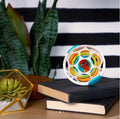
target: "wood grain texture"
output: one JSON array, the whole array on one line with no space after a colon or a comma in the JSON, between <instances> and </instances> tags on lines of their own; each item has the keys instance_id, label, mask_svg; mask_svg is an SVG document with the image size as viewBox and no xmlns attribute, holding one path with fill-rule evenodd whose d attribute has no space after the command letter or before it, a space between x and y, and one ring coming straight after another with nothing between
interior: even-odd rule
<instances>
[{"instance_id":1,"label":"wood grain texture","mask_svg":"<svg viewBox=\"0 0 120 119\"><path fill-rule=\"evenodd\" d=\"M26 110L22 111L9 114L1 115L0 114L0 119L119 119L120 114L119 113L119 101L117 101L110 111L108 113L106 116L94 115L80 113L76 113L64 112L56 111L46 110L45 107L46 103L45 100L39 100L37 101L29 101L28 105L27 106Z\"/></svg>"}]
</instances>

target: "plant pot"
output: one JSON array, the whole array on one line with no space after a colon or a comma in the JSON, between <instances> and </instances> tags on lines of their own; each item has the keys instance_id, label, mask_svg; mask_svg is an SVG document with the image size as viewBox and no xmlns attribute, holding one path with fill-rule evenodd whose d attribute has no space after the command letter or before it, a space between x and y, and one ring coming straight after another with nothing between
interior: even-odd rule
<instances>
[{"instance_id":1,"label":"plant pot","mask_svg":"<svg viewBox=\"0 0 120 119\"><path fill-rule=\"evenodd\" d=\"M38 92L38 83L41 82L53 81L49 78L44 76L32 75L27 75L25 76L29 79L28 80L32 82L34 86L33 87L32 92L30 96L29 100L37 100L45 98L46 96L39 93Z\"/></svg>"},{"instance_id":2,"label":"plant pot","mask_svg":"<svg viewBox=\"0 0 120 119\"><path fill-rule=\"evenodd\" d=\"M0 70L0 82L2 82L5 78L7 81L7 85L6 84L7 88L6 93L2 94L0 93L0 99L1 97L0 104L0 113L6 113L16 111L24 110L26 106L30 96L33 86L33 84L20 72L16 69L12 69L10 70ZM17 88L19 87L14 88L16 87L12 88L11 92L8 93L9 87L7 87L11 85L8 84L8 81L9 83L11 79L12 79L14 83L13 84L15 87L15 81L20 83L17 83L22 85L20 86L19 90L14 91L16 90L14 89L19 89ZM23 88L25 88L24 92L20 93L22 92L16 92L16 91L20 91L21 88L25 87ZM14 96L11 94L20 94L22 94L18 96L18 95L17 96L15 95ZM3 87L5 87L5 84L3 83L0 84L4 86ZM4 92L5 90L4 91L1 89L3 89L2 87L0 88L2 91L1 92ZM20 85L16 85L18 86Z\"/></svg>"}]
</instances>

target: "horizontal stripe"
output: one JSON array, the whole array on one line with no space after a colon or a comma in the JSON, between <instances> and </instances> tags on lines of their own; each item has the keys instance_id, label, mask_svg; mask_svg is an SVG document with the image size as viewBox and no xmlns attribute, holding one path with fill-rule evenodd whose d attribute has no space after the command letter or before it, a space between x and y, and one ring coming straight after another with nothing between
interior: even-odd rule
<instances>
[{"instance_id":1,"label":"horizontal stripe","mask_svg":"<svg viewBox=\"0 0 120 119\"><path fill-rule=\"evenodd\" d=\"M119 50L120 46L118 45L93 45L94 48L97 49L102 53L103 53L104 56L113 56L111 55L116 56L120 56L120 50L119 52L120 48ZM49 55L57 57L58 56L59 57L60 56L64 56L68 53L66 52L73 46L54 46L52 49L51 54Z\"/></svg>"},{"instance_id":2,"label":"horizontal stripe","mask_svg":"<svg viewBox=\"0 0 120 119\"><path fill-rule=\"evenodd\" d=\"M105 56L106 64L106 66L107 68L112 67L119 67L119 56ZM57 66L58 65L60 66L57 68L63 68L63 63L64 57L51 57L51 65L53 66L51 66L54 70ZM2 64L0 59L0 67L2 67Z\"/></svg>"},{"instance_id":3,"label":"horizontal stripe","mask_svg":"<svg viewBox=\"0 0 120 119\"><path fill-rule=\"evenodd\" d=\"M92 33L88 34L86 33L84 34L58 34L57 39L55 44L56 46L59 45L69 45L82 44L97 45L108 45L109 43L109 45L113 44L111 45L115 44L119 44L119 33Z\"/></svg>"},{"instance_id":4,"label":"horizontal stripe","mask_svg":"<svg viewBox=\"0 0 120 119\"><path fill-rule=\"evenodd\" d=\"M102 22L103 20L103 22L107 21L111 22L109 21L119 21L119 9L58 9L59 22L96 22L94 21L98 22ZM36 16L36 8L16 8L16 10L22 15L20 16L24 16L24 20L28 22L34 21Z\"/></svg>"},{"instance_id":5,"label":"horizontal stripe","mask_svg":"<svg viewBox=\"0 0 120 119\"><path fill-rule=\"evenodd\" d=\"M57 7L60 8L119 8L119 0L73 0L75 1L71 0L58 0ZM17 8L24 7L29 7L27 8L32 7L37 7L38 3L39 0L16 0L18 1L14 0L6 0L6 6L9 2L13 5L12 6ZM53 0L48 0L47 3L47 7L51 7L51 6L53 2Z\"/></svg>"},{"instance_id":6,"label":"horizontal stripe","mask_svg":"<svg viewBox=\"0 0 120 119\"><path fill-rule=\"evenodd\" d=\"M68 80L67 76L66 78L65 78L60 79L62 78L58 79L60 78L54 80ZM115 78L107 77L110 78L113 80L119 80L120 78L117 78L113 77ZM104 76L103 75L103 77L104 77ZM109 119L110 119L110 118L109 117Z\"/></svg>"},{"instance_id":7,"label":"horizontal stripe","mask_svg":"<svg viewBox=\"0 0 120 119\"><path fill-rule=\"evenodd\" d=\"M120 70L120 68L106 68L103 76L113 78L120 78L119 72ZM57 71L55 79L62 79L67 78L65 74L64 73L63 69L59 69L55 70ZM55 69L51 69L49 76L51 78L52 78L54 73ZM1 61L0 64L0 69L2 65L1 66Z\"/></svg>"},{"instance_id":8,"label":"horizontal stripe","mask_svg":"<svg viewBox=\"0 0 120 119\"><path fill-rule=\"evenodd\" d=\"M107 68L112 67L119 67L119 56L105 56L106 64L106 66ZM51 57L51 60L52 68L55 69L59 63L59 68L63 68L63 63L64 57Z\"/></svg>"},{"instance_id":9,"label":"horizontal stripe","mask_svg":"<svg viewBox=\"0 0 120 119\"><path fill-rule=\"evenodd\" d=\"M104 74L103 75L104 77L115 78L120 78L120 75L119 74L120 68L106 68ZM63 70L64 69L57 69L56 71L56 75L55 79L62 79L67 78ZM53 76L53 74L55 70L53 69L51 69L49 77L52 78Z\"/></svg>"},{"instance_id":10,"label":"horizontal stripe","mask_svg":"<svg viewBox=\"0 0 120 119\"><path fill-rule=\"evenodd\" d=\"M58 33L118 33L119 31L119 22L105 22L107 23L103 22L93 22L95 23L87 22L88 23L84 22L78 22L72 23L74 22L70 23L64 22L59 22L58 27ZM29 32L30 32L31 27L33 24L33 22L26 22L27 27Z\"/></svg>"},{"instance_id":11,"label":"horizontal stripe","mask_svg":"<svg viewBox=\"0 0 120 119\"><path fill-rule=\"evenodd\" d=\"M93 23L94 22L90 23L79 22L77 23L67 23L63 22L65 23L61 22L63 23L59 23L59 26L58 33L109 33L107 32L112 33L120 32L119 31L119 26L118 28L119 22L111 22L107 23L109 22L105 23L100 22L98 23L99 22L95 23L97 22Z\"/></svg>"}]
</instances>

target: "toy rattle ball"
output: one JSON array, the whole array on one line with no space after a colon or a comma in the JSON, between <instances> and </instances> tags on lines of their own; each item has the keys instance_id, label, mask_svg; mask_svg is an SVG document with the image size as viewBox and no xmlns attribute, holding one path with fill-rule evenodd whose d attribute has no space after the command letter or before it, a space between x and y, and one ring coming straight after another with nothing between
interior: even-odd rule
<instances>
[{"instance_id":1,"label":"toy rattle ball","mask_svg":"<svg viewBox=\"0 0 120 119\"><path fill-rule=\"evenodd\" d=\"M64 59L63 64L63 69L66 75L70 81L76 84L81 85L92 85L99 81L101 79L101 75L102 76L105 69L105 64L106 66L105 59L102 53L101 53L97 50L89 45L75 45L77 46L73 46L67 53L67 54Z\"/></svg>"}]
</instances>

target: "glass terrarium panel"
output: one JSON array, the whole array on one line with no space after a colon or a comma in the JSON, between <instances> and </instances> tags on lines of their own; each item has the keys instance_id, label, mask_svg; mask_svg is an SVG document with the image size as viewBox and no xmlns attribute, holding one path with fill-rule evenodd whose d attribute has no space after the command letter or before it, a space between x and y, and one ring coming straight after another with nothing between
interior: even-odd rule
<instances>
[{"instance_id":1,"label":"glass terrarium panel","mask_svg":"<svg viewBox=\"0 0 120 119\"><path fill-rule=\"evenodd\" d=\"M10 100L6 101L8 100L1 100L0 103L0 113L4 111L9 107L15 102L15 99Z\"/></svg>"},{"instance_id":2,"label":"glass terrarium panel","mask_svg":"<svg viewBox=\"0 0 120 119\"><path fill-rule=\"evenodd\" d=\"M5 110L4 109L3 114L4 112L8 112L15 111L22 110L22 108L19 103L18 101L16 102L9 107Z\"/></svg>"},{"instance_id":3,"label":"glass terrarium panel","mask_svg":"<svg viewBox=\"0 0 120 119\"><path fill-rule=\"evenodd\" d=\"M31 92L31 90L29 90L23 97L21 100L22 103L24 107L25 108L30 96Z\"/></svg>"},{"instance_id":4,"label":"glass terrarium panel","mask_svg":"<svg viewBox=\"0 0 120 119\"><path fill-rule=\"evenodd\" d=\"M16 71L15 73L14 71L10 73L4 78L14 79L18 80L18 76Z\"/></svg>"},{"instance_id":5,"label":"glass terrarium panel","mask_svg":"<svg viewBox=\"0 0 120 119\"><path fill-rule=\"evenodd\" d=\"M18 74L18 78L21 82L23 85L24 86L28 87L26 88L29 89L31 88L31 83L27 78L26 76L22 75L20 74L22 73L16 73ZM25 79L25 80L24 81L24 79Z\"/></svg>"},{"instance_id":6,"label":"glass terrarium panel","mask_svg":"<svg viewBox=\"0 0 120 119\"><path fill-rule=\"evenodd\" d=\"M10 74L14 72L15 71L8 70L10 71L6 71L2 70L0 72L0 80L10 75Z\"/></svg>"}]
</instances>

